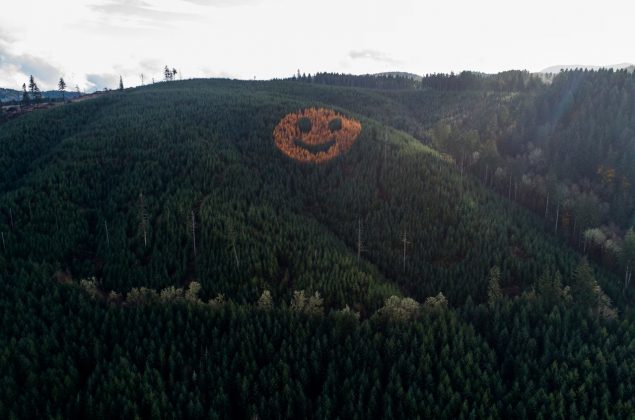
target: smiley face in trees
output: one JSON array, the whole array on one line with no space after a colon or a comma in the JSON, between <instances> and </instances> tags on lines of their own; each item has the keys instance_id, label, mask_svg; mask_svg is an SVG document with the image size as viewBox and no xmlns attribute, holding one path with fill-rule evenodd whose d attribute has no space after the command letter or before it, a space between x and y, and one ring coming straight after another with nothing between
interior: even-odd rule
<instances>
[{"instance_id":1,"label":"smiley face in trees","mask_svg":"<svg viewBox=\"0 0 635 420\"><path fill-rule=\"evenodd\" d=\"M344 117L332 110L320 108L310 108L299 112L286 115L275 128L273 133L276 146L285 154L294 159L305 162L322 163L348 151L356 140L361 131L361 125L358 121Z\"/></svg>"}]
</instances>

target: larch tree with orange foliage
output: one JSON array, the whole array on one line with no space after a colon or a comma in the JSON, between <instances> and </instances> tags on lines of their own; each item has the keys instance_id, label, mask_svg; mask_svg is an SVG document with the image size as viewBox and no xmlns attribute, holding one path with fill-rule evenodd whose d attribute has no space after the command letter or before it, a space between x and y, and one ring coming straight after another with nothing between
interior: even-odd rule
<instances>
[{"instance_id":1,"label":"larch tree with orange foliage","mask_svg":"<svg viewBox=\"0 0 635 420\"><path fill-rule=\"evenodd\" d=\"M323 163L350 150L361 131L361 124L356 120L347 118L332 110L321 108L309 108L298 112L287 114L278 124L275 128L273 134L276 146L286 155L299 161L315 163Z\"/></svg>"}]
</instances>

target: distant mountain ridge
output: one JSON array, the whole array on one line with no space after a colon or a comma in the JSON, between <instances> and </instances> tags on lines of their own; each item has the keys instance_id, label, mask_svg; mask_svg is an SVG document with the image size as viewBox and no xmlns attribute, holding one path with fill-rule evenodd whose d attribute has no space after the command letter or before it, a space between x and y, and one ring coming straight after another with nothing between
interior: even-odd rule
<instances>
[{"instance_id":1,"label":"distant mountain ridge","mask_svg":"<svg viewBox=\"0 0 635 420\"><path fill-rule=\"evenodd\" d=\"M0 88L0 101L3 102L16 101L20 101L22 97L22 92L18 90L2 88ZM62 97L62 93L58 91L53 90L51 91L42 91L42 98L47 99L58 99ZM80 96L80 94L76 92L67 91L63 94L65 98L70 99Z\"/></svg>"},{"instance_id":2,"label":"distant mountain ridge","mask_svg":"<svg viewBox=\"0 0 635 420\"><path fill-rule=\"evenodd\" d=\"M383 77L388 76L405 78L417 81L421 81L422 80L422 76L413 73L405 72L395 71L393 72L383 72L374 74L374 76Z\"/></svg>"},{"instance_id":3,"label":"distant mountain ridge","mask_svg":"<svg viewBox=\"0 0 635 420\"><path fill-rule=\"evenodd\" d=\"M633 72L635 69L635 65L631 63L619 63L621 64L604 65L600 66L596 65L582 65L578 64L566 65L556 65L543 69L538 73L558 73L563 70L576 70L574 69L593 70L608 69L621 70L625 69L630 72Z\"/></svg>"}]
</instances>

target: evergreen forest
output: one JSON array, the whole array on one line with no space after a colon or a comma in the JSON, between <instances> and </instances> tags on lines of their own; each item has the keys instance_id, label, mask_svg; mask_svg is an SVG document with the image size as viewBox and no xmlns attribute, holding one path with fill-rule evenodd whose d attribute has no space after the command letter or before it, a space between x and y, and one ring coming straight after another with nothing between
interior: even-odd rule
<instances>
[{"instance_id":1,"label":"evergreen forest","mask_svg":"<svg viewBox=\"0 0 635 420\"><path fill-rule=\"evenodd\" d=\"M526 72L439 74L417 80L391 76L353 76L324 73L273 81L175 80L107 92L94 98L27 113L0 123L0 418L154 418L338 418L342 419L517 418L635 418L635 287L629 282L635 262L635 74L626 72L574 70L547 79ZM328 134L353 125L355 137L327 160L301 161L277 148L273 132L285 116L316 109L330 118L321 129ZM300 131L311 132L311 122L296 116ZM321 148L339 147L337 133Z\"/></svg>"}]
</instances>

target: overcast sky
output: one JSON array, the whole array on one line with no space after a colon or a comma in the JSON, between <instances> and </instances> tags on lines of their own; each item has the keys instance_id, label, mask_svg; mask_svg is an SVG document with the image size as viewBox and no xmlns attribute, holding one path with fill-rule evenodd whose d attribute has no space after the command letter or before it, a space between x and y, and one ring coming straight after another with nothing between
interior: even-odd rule
<instances>
[{"instance_id":1,"label":"overcast sky","mask_svg":"<svg viewBox=\"0 0 635 420\"><path fill-rule=\"evenodd\" d=\"M116 86L121 75L126 86L139 85L142 72L147 82L160 78L165 63L181 72L182 78L199 77L268 78L289 76L299 69L303 72L330 71L356 74L398 70L420 74L467 70L494 72L509 69L539 70L555 64L611 64L635 61L633 20L635 11L632 1L484 0L390 0L314 0L24 0L6 0L0 9L0 87L19 88L31 73L42 88L53 88L62 75L70 86L77 86L86 91Z\"/></svg>"}]
</instances>

